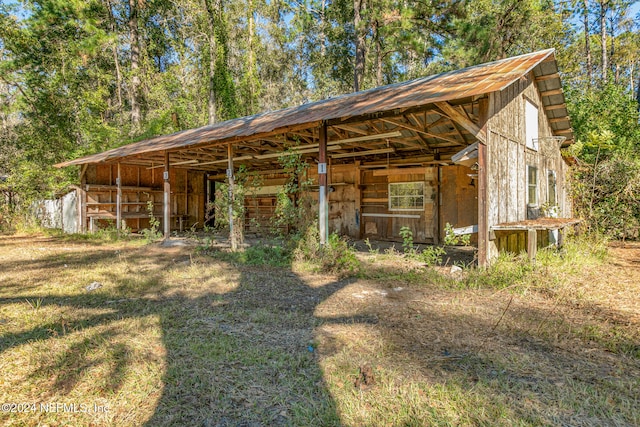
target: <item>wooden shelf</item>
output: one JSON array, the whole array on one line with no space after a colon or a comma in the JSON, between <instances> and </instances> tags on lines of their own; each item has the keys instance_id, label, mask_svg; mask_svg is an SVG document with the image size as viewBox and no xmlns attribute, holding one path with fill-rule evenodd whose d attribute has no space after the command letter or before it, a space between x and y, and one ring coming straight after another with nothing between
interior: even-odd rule
<instances>
[{"instance_id":1,"label":"wooden shelf","mask_svg":"<svg viewBox=\"0 0 640 427\"><path fill-rule=\"evenodd\" d=\"M118 204L115 202L87 202L86 205L89 206L99 206L103 205L108 206L115 206ZM121 205L124 206L130 205L137 206L147 206L149 202L145 202L141 201L142 202L122 202ZM154 202L153 205L157 205L160 206L163 204L160 202Z\"/></svg>"},{"instance_id":2,"label":"wooden shelf","mask_svg":"<svg viewBox=\"0 0 640 427\"><path fill-rule=\"evenodd\" d=\"M86 191L117 191L118 187L115 185L105 185L87 184L85 187ZM121 189L122 191L133 192L162 192L164 190L150 187L122 186Z\"/></svg>"}]
</instances>

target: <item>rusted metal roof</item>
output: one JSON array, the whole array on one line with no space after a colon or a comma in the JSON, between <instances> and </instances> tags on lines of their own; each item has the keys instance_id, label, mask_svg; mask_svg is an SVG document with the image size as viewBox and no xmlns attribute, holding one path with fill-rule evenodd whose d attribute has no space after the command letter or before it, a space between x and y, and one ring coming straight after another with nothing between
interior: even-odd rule
<instances>
[{"instance_id":1,"label":"rusted metal roof","mask_svg":"<svg viewBox=\"0 0 640 427\"><path fill-rule=\"evenodd\" d=\"M553 49L541 51L431 76L363 91L276 111L231 120L211 125L156 137L100 153L57 164L57 167L113 161L131 156L154 152L182 150L197 146L245 140L293 129L317 127L322 121L341 120L377 113L422 106L437 102L468 98L502 90L535 69L536 83L539 76L549 90L549 96L543 95L544 108L553 106L555 120L552 124L554 130L564 131L563 135L571 139L569 124Z\"/></svg>"}]
</instances>

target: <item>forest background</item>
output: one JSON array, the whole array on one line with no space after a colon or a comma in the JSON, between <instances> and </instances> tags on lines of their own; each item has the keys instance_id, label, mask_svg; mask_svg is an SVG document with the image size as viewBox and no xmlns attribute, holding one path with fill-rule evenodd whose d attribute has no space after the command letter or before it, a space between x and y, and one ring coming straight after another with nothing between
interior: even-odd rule
<instances>
[{"instance_id":1,"label":"forest background","mask_svg":"<svg viewBox=\"0 0 640 427\"><path fill-rule=\"evenodd\" d=\"M566 152L575 159L573 188L576 212L593 229L618 239L640 237L640 42L638 2L621 0L414 0L74 0L0 1L0 229L13 229L29 215L30 201L62 193L78 177L75 169L56 170L52 164L154 136L428 75L547 48L555 48L577 142Z\"/></svg>"}]
</instances>

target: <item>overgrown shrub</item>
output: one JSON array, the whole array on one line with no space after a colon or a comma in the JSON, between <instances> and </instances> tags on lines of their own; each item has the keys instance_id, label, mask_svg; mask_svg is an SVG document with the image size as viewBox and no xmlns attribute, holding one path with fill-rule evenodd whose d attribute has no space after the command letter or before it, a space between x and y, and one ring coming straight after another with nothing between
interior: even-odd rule
<instances>
[{"instance_id":1,"label":"overgrown shrub","mask_svg":"<svg viewBox=\"0 0 640 427\"><path fill-rule=\"evenodd\" d=\"M469 246L471 237L469 234L465 235L456 235L454 229L454 228L451 224L447 222L445 226L445 231L444 244L447 246L453 246L460 245Z\"/></svg>"},{"instance_id":2,"label":"overgrown shrub","mask_svg":"<svg viewBox=\"0 0 640 427\"><path fill-rule=\"evenodd\" d=\"M320 238L317 223L313 223L307 228L305 233L300 235L298 239L293 240L296 244L293 254L294 259L299 262L309 265L316 271L348 275L357 273L360 267L360 263L355 254L355 250L350 246L346 240L334 233L329 236L328 241L325 245L320 245Z\"/></svg>"},{"instance_id":3,"label":"overgrown shrub","mask_svg":"<svg viewBox=\"0 0 640 427\"><path fill-rule=\"evenodd\" d=\"M234 252L220 251L208 251L206 241L205 243L205 249L207 253L217 259L229 262L246 265L257 266L288 267L291 263L291 251L280 246L261 244L254 245L242 250Z\"/></svg>"},{"instance_id":4,"label":"overgrown shrub","mask_svg":"<svg viewBox=\"0 0 640 427\"><path fill-rule=\"evenodd\" d=\"M313 203L309 194L309 188L312 182L307 173L309 166L307 162L302 159L302 155L289 148L281 154L278 160L288 178L277 194L276 207L273 219L273 234L282 234L281 230L286 230L287 234L295 234L308 229L318 215L313 210Z\"/></svg>"},{"instance_id":5,"label":"overgrown shrub","mask_svg":"<svg viewBox=\"0 0 640 427\"><path fill-rule=\"evenodd\" d=\"M231 208L233 223L233 231L235 236L236 242L242 243L244 239L245 201L247 194L255 193L256 189L262 186L262 179L256 172L248 172L243 164L234 174L234 182L232 199L230 198L229 189L229 178L227 177L225 181L217 187L215 201L213 204L213 210L215 214L215 227L219 229L228 228L230 224L229 207L231 204ZM211 215L211 205L208 208L208 215Z\"/></svg>"},{"instance_id":6,"label":"overgrown shrub","mask_svg":"<svg viewBox=\"0 0 640 427\"><path fill-rule=\"evenodd\" d=\"M535 264L531 262L525 253L515 254L503 252L485 269L470 269L462 281L458 282L459 286L470 288L486 288L497 289L510 288L523 291L530 288L553 290L561 286L567 275L579 273L584 268L590 265L596 265L604 261L607 253L606 240L595 234L585 234L578 236L568 236L562 248L550 247L538 251Z\"/></svg>"},{"instance_id":7,"label":"overgrown shrub","mask_svg":"<svg viewBox=\"0 0 640 427\"><path fill-rule=\"evenodd\" d=\"M149 200L147 203L147 211L149 214L149 228L141 230L142 235L144 236L146 241L150 243L162 237L162 233L160 231L160 222L158 218L154 214L153 210L154 208L153 201Z\"/></svg>"},{"instance_id":8,"label":"overgrown shrub","mask_svg":"<svg viewBox=\"0 0 640 427\"><path fill-rule=\"evenodd\" d=\"M614 239L640 239L640 158L629 153L617 152L610 157L593 165L587 164L582 164L574 168L572 178L572 189L576 214L585 220L585 225L588 231L605 234Z\"/></svg>"}]
</instances>

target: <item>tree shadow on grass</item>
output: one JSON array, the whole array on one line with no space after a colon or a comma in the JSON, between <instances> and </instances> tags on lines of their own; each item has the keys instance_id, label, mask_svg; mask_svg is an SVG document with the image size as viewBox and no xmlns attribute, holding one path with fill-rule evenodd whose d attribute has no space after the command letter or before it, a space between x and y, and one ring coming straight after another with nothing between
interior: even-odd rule
<instances>
[{"instance_id":1,"label":"tree shadow on grass","mask_svg":"<svg viewBox=\"0 0 640 427\"><path fill-rule=\"evenodd\" d=\"M640 401L640 359L621 345L619 354L611 353L609 347L582 334L579 326L566 318L568 309L561 304L554 307L551 301L537 306L525 297L516 297L512 303L507 293L486 300L478 293L471 297L463 292L416 286L396 292L376 282L387 295L383 297L369 290L371 302L350 306L350 315L345 319L338 316L324 316L324 327L319 332L319 341L328 349L325 356L330 358L340 350L335 343L343 339L333 326L349 323L353 317L373 316L378 320L374 329L386 352L383 357L371 353L365 356L370 364L432 390L444 388L449 392L443 395L443 402L430 409L412 408L410 401L404 412L418 414L412 425L428 425L429 411L437 412L436 419L443 423L449 418L451 423L480 425L635 425L638 415L636 402ZM611 310L601 320L601 325L621 314ZM455 417L439 408L458 404ZM581 317L590 312L591 306L579 308ZM629 342L627 346L637 348L638 344ZM597 323L594 318L587 325ZM452 402L446 400L459 397Z\"/></svg>"},{"instance_id":2,"label":"tree shadow on grass","mask_svg":"<svg viewBox=\"0 0 640 427\"><path fill-rule=\"evenodd\" d=\"M333 400L324 385L313 342L313 332L319 321L314 315L316 306L350 282L338 280L315 288L288 270L233 265L211 260L203 262L219 263L221 269L198 276L184 264L185 254L142 249L127 252L130 272L105 272L104 277L112 284L96 291L57 296L42 295L40 310L62 310L63 314L43 319L35 325L0 336L0 355L25 344L36 346L29 375L25 380L48 384L49 390L40 394L50 399L70 396L78 386L89 387L90 396L117 396L119 391L129 386L130 371L140 357L160 358L153 363L163 367L160 389L155 390L156 403L150 418L137 420L149 426L174 425L246 426L296 425L340 425ZM160 328L163 351L142 350L146 343L135 343L137 334L143 334L150 323L145 319L156 319ZM59 261L53 256L43 260L25 261L20 268L37 270L39 266L59 268ZM114 251L95 251L88 252L92 265L111 262ZM34 295L25 296L13 293L10 297L0 298L0 308L10 304L22 304ZM217 280L216 271L234 282L233 287L206 287ZM66 261L75 266L83 265L84 253L66 257ZM199 279L203 282L192 290L183 283ZM105 370L96 383L91 385L93 372ZM109 423L120 425L128 421L115 417ZM151 256L158 256L153 266L144 263ZM166 270L173 270L173 276L162 275ZM141 273L136 267L146 265ZM112 400L111 407L120 404ZM187 279L180 279L183 271Z\"/></svg>"}]
</instances>

